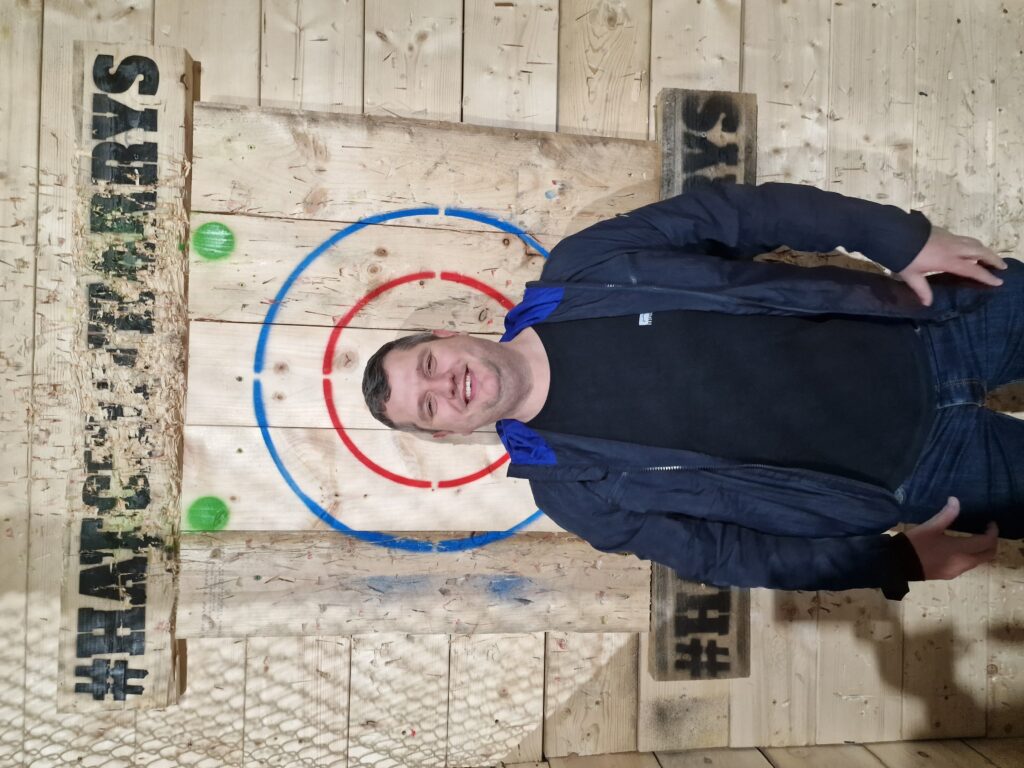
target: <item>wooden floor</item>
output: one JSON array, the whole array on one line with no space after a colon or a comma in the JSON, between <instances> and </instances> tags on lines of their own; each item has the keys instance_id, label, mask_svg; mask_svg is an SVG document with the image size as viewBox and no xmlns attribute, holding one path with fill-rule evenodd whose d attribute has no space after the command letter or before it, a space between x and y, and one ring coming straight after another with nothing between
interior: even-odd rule
<instances>
[{"instance_id":1,"label":"wooden floor","mask_svg":"<svg viewBox=\"0 0 1024 768\"><path fill-rule=\"evenodd\" d=\"M1022 766L1024 727L1024 552L1004 542L998 564L949 583L916 584L903 604L891 605L871 593L754 593L752 678L724 683L655 684L645 678L646 634L550 632L496 635L339 634L301 637L188 638L186 692L178 706L164 711L63 714L56 712L57 642L69 457L31 408L34 381L49 380L47 335L36 314L48 298L37 277L50 267L52 190L64 184L52 163L44 69L57 45L75 38L185 47L202 65L202 101L412 117L633 139L652 139L651 104L663 86L752 91L759 98L758 179L795 181L922 210L938 224L983 239L1008 258L1024 255L1024 0L882 0L870 3L827 0L544 0L499 3L470 0L11 0L0 3L0 382L0 765L209 766L276 765L479 766L547 759L550 766L962 766ZM727 746L765 749L669 755L669 749ZM315 198L304 218L319 221ZM903 741L952 737L967 741Z\"/></svg>"}]
</instances>

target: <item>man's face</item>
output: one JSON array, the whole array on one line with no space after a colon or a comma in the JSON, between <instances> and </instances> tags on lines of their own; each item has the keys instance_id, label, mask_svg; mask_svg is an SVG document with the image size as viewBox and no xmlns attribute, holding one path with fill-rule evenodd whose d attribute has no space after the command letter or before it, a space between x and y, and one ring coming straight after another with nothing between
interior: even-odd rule
<instances>
[{"instance_id":1,"label":"man's face","mask_svg":"<svg viewBox=\"0 0 1024 768\"><path fill-rule=\"evenodd\" d=\"M449 433L466 434L504 417L517 391L518 378L510 368L512 359L500 343L463 335L451 335L445 332L436 332L437 338L407 349L395 349L386 354L383 365L392 392L385 406L386 415L398 426L412 425L440 436Z\"/></svg>"}]
</instances>

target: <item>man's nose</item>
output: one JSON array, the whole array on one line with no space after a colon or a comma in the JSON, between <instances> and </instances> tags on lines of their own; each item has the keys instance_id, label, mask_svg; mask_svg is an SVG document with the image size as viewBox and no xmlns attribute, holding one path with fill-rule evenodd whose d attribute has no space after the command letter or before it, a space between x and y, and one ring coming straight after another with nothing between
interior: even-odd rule
<instances>
[{"instance_id":1,"label":"man's nose","mask_svg":"<svg viewBox=\"0 0 1024 768\"><path fill-rule=\"evenodd\" d=\"M434 389L438 395L447 399L454 399L457 393L456 378L454 373L450 373L442 376L437 379Z\"/></svg>"}]
</instances>

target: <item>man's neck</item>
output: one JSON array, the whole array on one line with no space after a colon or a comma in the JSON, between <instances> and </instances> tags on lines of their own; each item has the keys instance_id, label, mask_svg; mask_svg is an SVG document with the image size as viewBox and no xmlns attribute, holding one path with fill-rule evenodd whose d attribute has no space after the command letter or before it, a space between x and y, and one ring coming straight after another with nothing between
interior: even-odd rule
<instances>
[{"instance_id":1,"label":"man's neck","mask_svg":"<svg viewBox=\"0 0 1024 768\"><path fill-rule=\"evenodd\" d=\"M531 327L526 327L513 339L506 343L515 353L521 355L525 363L525 371L528 377L526 395L509 416L522 422L527 422L535 417L541 410L547 398L550 384L550 367L546 352L539 336Z\"/></svg>"}]
</instances>

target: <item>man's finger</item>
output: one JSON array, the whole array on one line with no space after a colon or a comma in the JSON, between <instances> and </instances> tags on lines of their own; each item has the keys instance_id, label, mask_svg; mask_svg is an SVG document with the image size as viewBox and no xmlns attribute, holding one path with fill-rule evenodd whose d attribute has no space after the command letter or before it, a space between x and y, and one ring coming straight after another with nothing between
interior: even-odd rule
<instances>
[{"instance_id":1,"label":"man's finger","mask_svg":"<svg viewBox=\"0 0 1024 768\"><path fill-rule=\"evenodd\" d=\"M932 292L929 284L923 275L917 274L909 274L902 276L905 282L914 292L924 306L930 306L932 302Z\"/></svg>"},{"instance_id":2,"label":"man's finger","mask_svg":"<svg viewBox=\"0 0 1024 768\"><path fill-rule=\"evenodd\" d=\"M1003 284L1003 280L991 273L987 268L976 262L964 261L956 271L956 273L962 276L974 279L983 283L994 286L999 286Z\"/></svg>"},{"instance_id":3,"label":"man's finger","mask_svg":"<svg viewBox=\"0 0 1024 768\"><path fill-rule=\"evenodd\" d=\"M963 236L961 240L962 255L974 259L979 259L991 265L1002 269L1006 269L1008 264L989 247L975 238Z\"/></svg>"},{"instance_id":4,"label":"man's finger","mask_svg":"<svg viewBox=\"0 0 1024 768\"><path fill-rule=\"evenodd\" d=\"M960 507L959 500L955 497L949 497L946 504L938 513L921 525L931 529L944 530L948 528L956 518L960 511Z\"/></svg>"}]
</instances>

